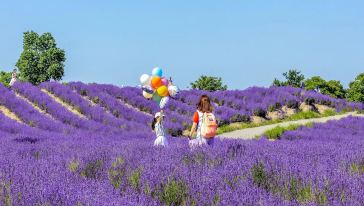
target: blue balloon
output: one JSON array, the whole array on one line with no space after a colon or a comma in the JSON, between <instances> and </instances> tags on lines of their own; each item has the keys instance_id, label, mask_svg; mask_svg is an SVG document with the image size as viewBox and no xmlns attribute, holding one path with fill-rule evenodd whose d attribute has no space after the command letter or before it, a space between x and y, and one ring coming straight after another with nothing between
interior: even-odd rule
<instances>
[{"instance_id":1,"label":"blue balloon","mask_svg":"<svg viewBox=\"0 0 364 206\"><path fill-rule=\"evenodd\" d=\"M163 76L163 72L161 68L157 67L153 69L152 74L154 76L162 77Z\"/></svg>"}]
</instances>

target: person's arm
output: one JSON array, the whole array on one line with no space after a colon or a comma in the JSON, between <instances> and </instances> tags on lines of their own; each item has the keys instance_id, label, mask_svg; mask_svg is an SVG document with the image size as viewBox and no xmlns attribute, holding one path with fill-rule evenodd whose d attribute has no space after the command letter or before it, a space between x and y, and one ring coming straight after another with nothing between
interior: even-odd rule
<instances>
[{"instance_id":1,"label":"person's arm","mask_svg":"<svg viewBox=\"0 0 364 206\"><path fill-rule=\"evenodd\" d=\"M197 130L197 126L199 121L199 117L198 112L195 112L193 117L192 119L193 123L190 131L189 137L191 138Z\"/></svg>"},{"instance_id":2,"label":"person's arm","mask_svg":"<svg viewBox=\"0 0 364 206\"><path fill-rule=\"evenodd\" d=\"M194 122L192 125L191 130L189 135L190 139L194 134L196 131L197 127L197 123Z\"/></svg>"}]
</instances>

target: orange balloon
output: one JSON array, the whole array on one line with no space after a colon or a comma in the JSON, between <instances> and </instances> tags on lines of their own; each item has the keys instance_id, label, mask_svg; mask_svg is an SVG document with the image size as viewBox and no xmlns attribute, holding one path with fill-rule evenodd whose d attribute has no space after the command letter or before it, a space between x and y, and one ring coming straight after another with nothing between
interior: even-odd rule
<instances>
[{"instance_id":1,"label":"orange balloon","mask_svg":"<svg viewBox=\"0 0 364 206\"><path fill-rule=\"evenodd\" d=\"M153 77L151 81L151 87L154 89L156 89L163 85L163 84L160 77Z\"/></svg>"},{"instance_id":2,"label":"orange balloon","mask_svg":"<svg viewBox=\"0 0 364 206\"><path fill-rule=\"evenodd\" d=\"M157 89L158 96L159 95L163 97L165 97L169 95L168 89L165 85L163 85L161 86Z\"/></svg>"}]
</instances>

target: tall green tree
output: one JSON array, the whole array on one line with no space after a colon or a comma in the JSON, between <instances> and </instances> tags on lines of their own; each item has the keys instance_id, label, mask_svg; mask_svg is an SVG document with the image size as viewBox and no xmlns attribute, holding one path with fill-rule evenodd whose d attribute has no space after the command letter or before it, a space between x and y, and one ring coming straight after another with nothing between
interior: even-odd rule
<instances>
[{"instance_id":1,"label":"tall green tree","mask_svg":"<svg viewBox=\"0 0 364 206\"><path fill-rule=\"evenodd\" d=\"M39 35L33 31L29 31L24 33L23 46L23 51L16 65L19 69L20 73L20 78L23 80L28 81L36 85L42 82L52 80L61 80L64 75L64 63L66 59L64 50L57 47L56 41L50 33L46 33Z\"/></svg>"},{"instance_id":2,"label":"tall green tree","mask_svg":"<svg viewBox=\"0 0 364 206\"><path fill-rule=\"evenodd\" d=\"M348 91L347 92L347 99L351 101L360 102L364 102L364 73L360 73L353 82L350 82Z\"/></svg>"},{"instance_id":3,"label":"tall green tree","mask_svg":"<svg viewBox=\"0 0 364 206\"><path fill-rule=\"evenodd\" d=\"M1 83L5 86L9 87L9 84L11 80L12 74L11 72L0 71L0 83Z\"/></svg>"},{"instance_id":4,"label":"tall green tree","mask_svg":"<svg viewBox=\"0 0 364 206\"><path fill-rule=\"evenodd\" d=\"M225 85L223 85L222 78L218 77L206 76L200 76L200 78L191 84L191 87L194 89L204 90L211 91L223 90L227 90L227 86Z\"/></svg>"},{"instance_id":5,"label":"tall green tree","mask_svg":"<svg viewBox=\"0 0 364 206\"><path fill-rule=\"evenodd\" d=\"M273 84L275 86L287 86L300 87L302 83L305 78L303 74L301 74L301 72L297 70L290 70L287 72L283 73L283 75L285 79L286 80L282 82L280 81L276 78L274 79Z\"/></svg>"}]
</instances>

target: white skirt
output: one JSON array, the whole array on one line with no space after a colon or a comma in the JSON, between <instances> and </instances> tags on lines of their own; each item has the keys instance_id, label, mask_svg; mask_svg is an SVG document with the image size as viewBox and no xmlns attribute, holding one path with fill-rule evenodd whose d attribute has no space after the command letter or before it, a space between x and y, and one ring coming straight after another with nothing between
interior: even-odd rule
<instances>
[{"instance_id":1,"label":"white skirt","mask_svg":"<svg viewBox=\"0 0 364 206\"><path fill-rule=\"evenodd\" d=\"M164 136L160 136L156 138L154 142L154 146L168 146L168 142L166 137Z\"/></svg>"}]
</instances>

